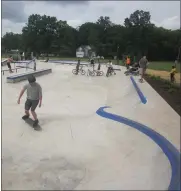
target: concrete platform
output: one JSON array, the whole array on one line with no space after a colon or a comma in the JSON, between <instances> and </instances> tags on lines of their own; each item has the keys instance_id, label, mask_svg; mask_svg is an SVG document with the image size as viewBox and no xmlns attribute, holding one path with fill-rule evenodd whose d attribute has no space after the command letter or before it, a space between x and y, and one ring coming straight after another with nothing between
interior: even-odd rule
<instances>
[{"instance_id":1,"label":"concrete platform","mask_svg":"<svg viewBox=\"0 0 181 191\"><path fill-rule=\"evenodd\" d=\"M2 188L7 190L14 189L19 190L23 189L30 190L100 190L168 190L177 189L180 182L178 156L180 156L180 117L146 82L138 85L147 100L146 104L142 103L129 76L124 76L124 68L120 71L116 71L117 74L108 78L104 76L95 77L76 75L71 74L75 66L63 65L58 65L51 63L45 63L37 62L38 68L51 68L54 72L50 75L41 76L37 78L37 82L41 84L43 89L43 104L41 108L37 108L38 117L42 128L41 132L35 131L26 124L21 118L23 114L24 104L26 96L23 97L20 105L16 104L19 93L25 81L16 84L6 83L6 78L2 77ZM103 111L100 109L105 106L111 106ZM102 66L104 73L106 73L106 67ZM138 79L134 77L136 84Z\"/></svg>"},{"instance_id":2,"label":"concrete platform","mask_svg":"<svg viewBox=\"0 0 181 191\"><path fill-rule=\"evenodd\" d=\"M7 83L15 83L25 80L27 80L27 76L32 74L37 77L38 76L40 76L48 74L52 72L52 69L43 69L41 70L33 71L19 74L10 76L7 77Z\"/></svg>"}]
</instances>

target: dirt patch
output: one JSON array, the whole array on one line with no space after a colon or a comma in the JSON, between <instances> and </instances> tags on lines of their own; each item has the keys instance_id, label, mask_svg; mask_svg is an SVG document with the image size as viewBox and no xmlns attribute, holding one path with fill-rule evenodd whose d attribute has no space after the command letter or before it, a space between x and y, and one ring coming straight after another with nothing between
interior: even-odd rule
<instances>
[{"instance_id":1,"label":"dirt patch","mask_svg":"<svg viewBox=\"0 0 181 191\"><path fill-rule=\"evenodd\" d=\"M169 80L170 80L170 76L169 72L165 71L161 71L149 69L147 69L147 74L158 76L159 76L164 79ZM175 78L176 80L177 81L175 82L180 84L180 76L181 74L180 73L176 73Z\"/></svg>"},{"instance_id":2,"label":"dirt patch","mask_svg":"<svg viewBox=\"0 0 181 191\"><path fill-rule=\"evenodd\" d=\"M179 86L173 86L166 81L167 80L163 80L153 79L151 76L147 75L146 74L145 79L159 94L181 117L181 107L180 109L181 103L181 90Z\"/></svg>"}]
</instances>

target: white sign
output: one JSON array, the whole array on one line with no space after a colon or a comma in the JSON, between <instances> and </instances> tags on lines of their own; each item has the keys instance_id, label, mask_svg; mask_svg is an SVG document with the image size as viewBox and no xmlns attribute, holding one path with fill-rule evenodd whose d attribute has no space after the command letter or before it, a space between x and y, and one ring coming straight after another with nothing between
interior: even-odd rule
<instances>
[{"instance_id":1,"label":"white sign","mask_svg":"<svg viewBox=\"0 0 181 191\"><path fill-rule=\"evenodd\" d=\"M80 51L77 51L76 53L76 57L83 58L84 56L84 52Z\"/></svg>"}]
</instances>

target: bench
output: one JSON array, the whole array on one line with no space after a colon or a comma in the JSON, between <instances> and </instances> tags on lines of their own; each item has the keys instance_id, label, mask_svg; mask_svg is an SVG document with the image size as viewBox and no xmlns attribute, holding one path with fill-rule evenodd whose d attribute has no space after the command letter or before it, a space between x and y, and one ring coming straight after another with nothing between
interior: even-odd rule
<instances>
[{"instance_id":1,"label":"bench","mask_svg":"<svg viewBox=\"0 0 181 191\"><path fill-rule=\"evenodd\" d=\"M32 74L32 75L36 76L34 77L40 76L51 73L52 71L52 69L43 69L41 70L34 71L32 72L24 73L20 74L7 77L7 83L15 83L25 80L27 80L27 77Z\"/></svg>"}]
</instances>

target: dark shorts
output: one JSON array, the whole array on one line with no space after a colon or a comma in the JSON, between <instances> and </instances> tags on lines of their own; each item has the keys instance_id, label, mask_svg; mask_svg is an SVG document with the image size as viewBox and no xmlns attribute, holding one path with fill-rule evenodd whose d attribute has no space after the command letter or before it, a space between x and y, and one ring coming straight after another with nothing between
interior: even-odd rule
<instances>
[{"instance_id":1,"label":"dark shorts","mask_svg":"<svg viewBox=\"0 0 181 191\"><path fill-rule=\"evenodd\" d=\"M36 108L39 102L39 100L31 100L27 99L25 103L25 110L29 111L31 107L31 111L35 111Z\"/></svg>"},{"instance_id":2,"label":"dark shorts","mask_svg":"<svg viewBox=\"0 0 181 191\"><path fill-rule=\"evenodd\" d=\"M9 69L11 69L11 65L8 61L7 64L7 65Z\"/></svg>"}]
</instances>

